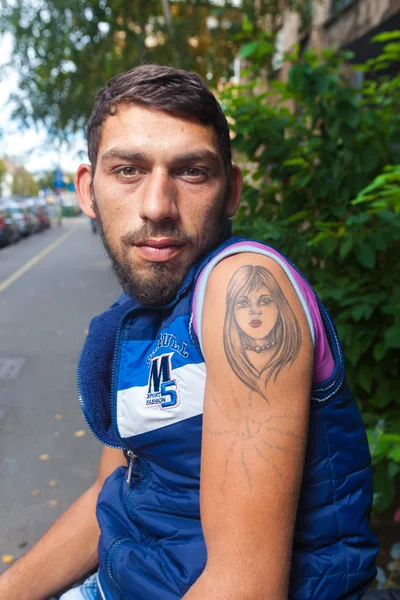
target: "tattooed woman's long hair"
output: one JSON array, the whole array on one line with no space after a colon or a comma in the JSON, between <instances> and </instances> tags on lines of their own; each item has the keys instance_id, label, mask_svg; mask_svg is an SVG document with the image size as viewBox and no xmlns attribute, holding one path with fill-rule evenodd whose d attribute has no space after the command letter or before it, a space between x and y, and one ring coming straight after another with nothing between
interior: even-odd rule
<instances>
[{"instance_id":1,"label":"tattooed woman's long hair","mask_svg":"<svg viewBox=\"0 0 400 600\"><path fill-rule=\"evenodd\" d=\"M275 278L265 267L247 265L239 268L234 274L229 283L227 291L227 306L224 327L224 347L227 358L233 370L245 385L257 393L264 396L265 388L271 378L276 379L280 371L285 365L293 363L299 352L301 343L301 332L293 311L282 292ZM243 343L244 335L237 322L235 307L240 296L246 296L264 286L266 287L278 311L278 316L272 331L276 344L273 348L273 352L261 371L255 368L247 356ZM260 384L263 375L265 375L264 389Z\"/></svg>"}]
</instances>

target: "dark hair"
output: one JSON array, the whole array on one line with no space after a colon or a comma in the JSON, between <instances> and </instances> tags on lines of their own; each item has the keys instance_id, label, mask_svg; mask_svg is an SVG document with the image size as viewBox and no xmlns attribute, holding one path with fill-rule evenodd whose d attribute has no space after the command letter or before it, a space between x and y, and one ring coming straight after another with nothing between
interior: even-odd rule
<instances>
[{"instance_id":1,"label":"dark hair","mask_svg":"<svg viewBox=\"0 0 400 600\"><path fill-rule=\"evenodd\" d=\"M164 66L152 65L143 65L132 69L111 79L106 86L97 93L93 110L88 122L86 132L87 138L89 159L94 171L96 166L102 124L109 115L115 114L118 105L130 103L152 108L189 119L195 119L206 125L211 125L217 134L218 144L227 175L230 173L232 159L228 123L220 105L206 83L195 73Z\"/></svg>"}]
</instances>

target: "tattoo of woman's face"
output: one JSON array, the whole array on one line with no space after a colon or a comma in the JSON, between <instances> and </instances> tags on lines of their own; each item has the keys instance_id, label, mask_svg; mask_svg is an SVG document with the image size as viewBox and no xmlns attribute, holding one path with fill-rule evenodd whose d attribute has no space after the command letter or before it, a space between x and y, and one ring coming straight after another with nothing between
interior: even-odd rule
<instances>
[{"instance_id":1,"label":"tattoo of woman's face","mask_svg":"<svg viewBox=\"0 0 400 600\"><path fill-rule=\"evenodd\" d=\"M300 327L292 309L273 274L264 267L251 265L246 265L239 268L233 275L228 285L226 301L226 312L224 326L224 348L229 364L236 375L247 387L265 397L265 390L270 379L275 380L282 368L291 365L298 355L302 340Z\"/></svg>"},{"instance_id":2,"label":"tattoo of woman's face","mask_svg":"<svg viewBox=\"0 0 400 600\"><path fill-rule=\"evenodd\" d=\"M275 325L278 317L278 309L271 296L267 287L263 286L256 290L250 292L246 295L239 296L235 304L235 315L236 321L241 331L254 340L260 341L270 333Z\"/></svg>"}]
</instances>

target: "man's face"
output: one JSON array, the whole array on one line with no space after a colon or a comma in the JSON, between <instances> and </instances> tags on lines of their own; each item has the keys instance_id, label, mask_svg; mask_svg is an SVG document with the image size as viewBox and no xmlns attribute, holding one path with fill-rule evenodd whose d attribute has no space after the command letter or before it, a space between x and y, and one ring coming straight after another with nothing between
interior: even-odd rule
<instances>
[{"instance_id":1,"label":"man's face","mask_svg":"<svg viewBox=\"0 0 400 600\"><path fill-rule=\"evenodd\" d=\"M173 116L163 112L133 105L121 105L115 114L107 118L102 127L96 169L91 188L91 198L104 243L123 288L142 302L150 304L163 304L172 300L186 273L199 256L218 242L224 217L233 215L237 207L237 184L232 194L217 146L216 135L211 126Z\"/></svg>"}]
</instances>

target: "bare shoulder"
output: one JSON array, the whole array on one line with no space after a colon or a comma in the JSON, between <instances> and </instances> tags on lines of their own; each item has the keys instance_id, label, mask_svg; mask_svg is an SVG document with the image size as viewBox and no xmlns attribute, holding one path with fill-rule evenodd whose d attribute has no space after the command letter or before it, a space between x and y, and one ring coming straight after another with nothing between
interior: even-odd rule
<instances>
[{"instance_id":1,"label":"bare shoulder","mask_svg":"<svg viewBox=\"0 0 400 600\"><path fill-rule=\"evenodd\" d=\"M208 281L205 300L202 337L207 368L211 366L212 377L214 358L220 354L219 367L225 362L226 376L237 378L249 389L264 396L267 388L279 378L282 381L289 378L292 383L302 374L309 378L312 365L312 345L310 332L306 316L297 292L284 270L276 260L265 256L251 253L242 253L225 259L214 268Z\"/></svg>"}]
</instances>

